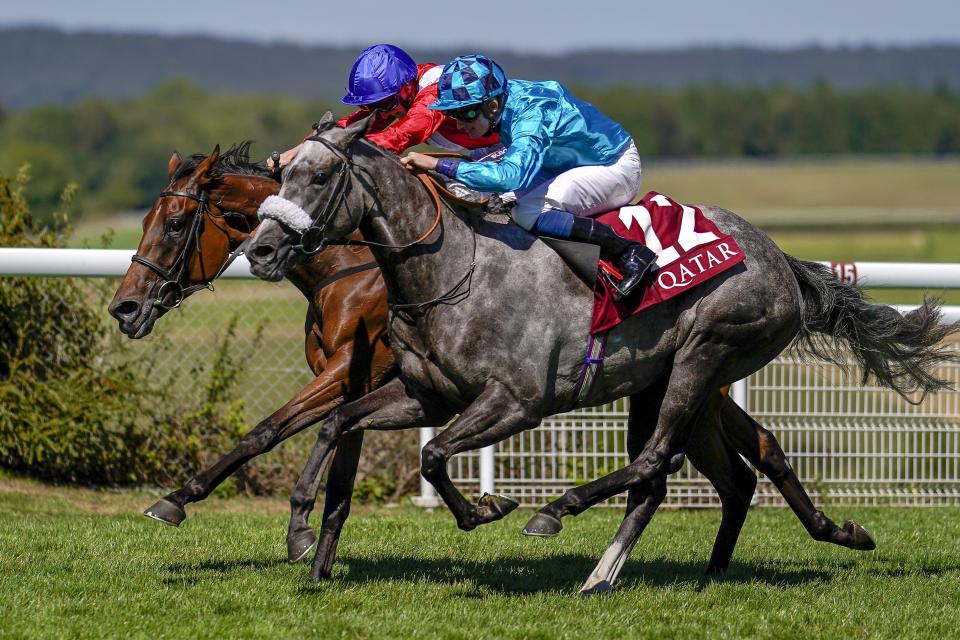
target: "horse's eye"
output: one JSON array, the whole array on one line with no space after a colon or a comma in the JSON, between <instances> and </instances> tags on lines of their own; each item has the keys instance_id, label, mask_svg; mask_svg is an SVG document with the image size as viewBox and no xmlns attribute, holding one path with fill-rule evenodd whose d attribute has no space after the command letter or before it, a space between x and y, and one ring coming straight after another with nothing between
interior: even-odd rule
<instances>
[{"instance_id":1,"label":"horse's eye","mask_svg":"<svg viewBox=\"0 0 960 640\"><path fill-rule=\"evenodd\" d=\"M184 220L177 218L173 218L175 219L170 219L167 223L167 230L174 233L178 232L182 230L184 226Z\"/></svg>"},{"instance_id":2,"label":"horse's eye","mask_svg":"<svg viewBox=\"0 0 960 640\"><path fill-rule=\"evenodd\" d=\"M323 186L327 183L328 179L327 175L324 172L320 171L313 176L312 184L319 186Z\"/></svg>"}]
</instances>

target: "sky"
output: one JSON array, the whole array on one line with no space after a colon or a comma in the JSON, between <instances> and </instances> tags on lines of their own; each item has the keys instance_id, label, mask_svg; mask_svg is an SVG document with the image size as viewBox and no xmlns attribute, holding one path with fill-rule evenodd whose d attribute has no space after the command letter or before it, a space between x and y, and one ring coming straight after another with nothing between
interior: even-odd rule
<instances>
[{"instance_id":1,"label":"sky","mask_svg":"<svg viewBox=\"0 0 960 640\"><path fill-rule=\"evenodd\" d=\"M960 42L960 0L804 0L786 3L781 0L682 0L647 2L640 0L553 0L549 2L517 0L420 0L404 3L393 0L373 0L324 2L300 0L233 0L229 3L128 0L34 0L0 2L0 26L43 25L75 30L138 31L172 35L199 34L265 42L279 41L310 45L361 46L381 41L416 48L472 46L549 54L588 49L657 49L707 45L753 45L789 48L814 44L823 46L900 45Z\"/></svg>"}]
</instances>

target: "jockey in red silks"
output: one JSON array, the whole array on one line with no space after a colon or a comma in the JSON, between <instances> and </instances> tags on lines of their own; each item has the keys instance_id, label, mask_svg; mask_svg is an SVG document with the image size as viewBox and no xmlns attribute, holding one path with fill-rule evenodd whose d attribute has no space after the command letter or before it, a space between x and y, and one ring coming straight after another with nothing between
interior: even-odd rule
<instances>
[{"instance_id":1,"label":"jockey in red silks","mask_svg":"<svg viewBox=\"0 0 960 640\"><path fill-rule=\"evenodd\" d=\"M499 138L495 132L475 139L458 128L454 120L442 112L428 108L438 99L437 83L443 68L432 63L417 65L409 55L398 47L388 44L378 44L365 49L356 60L349 75L347 91L341 102L359 107L337 123L341 126L346 126L377 111L365 137L375 144L398 154L413 146L424 143L450 151L467 152L472 158L480 158L499 148ZM301 149L299 145L280 155L280 167L289 163ZM273 168L273 160L267 160L268 167Z\"/></svg>"}]
</instances>

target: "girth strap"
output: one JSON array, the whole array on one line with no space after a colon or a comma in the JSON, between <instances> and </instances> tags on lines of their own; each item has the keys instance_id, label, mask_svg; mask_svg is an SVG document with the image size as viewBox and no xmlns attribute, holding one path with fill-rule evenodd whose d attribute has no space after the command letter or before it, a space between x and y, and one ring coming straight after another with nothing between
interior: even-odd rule
<instances>
[{"instance_id":1,"label":"girth strap","mask_svg":"<svg viewBox=\"0 0 960 640\"><path fill-rule=\"evenodd\" d=\"M369 262L363 264L351 267L340 271L323 279L314 287L313 292L315 294L327 286L336 281L354 274L379 267L378 263L374 262Z\"/></svg>"}]
</instances>

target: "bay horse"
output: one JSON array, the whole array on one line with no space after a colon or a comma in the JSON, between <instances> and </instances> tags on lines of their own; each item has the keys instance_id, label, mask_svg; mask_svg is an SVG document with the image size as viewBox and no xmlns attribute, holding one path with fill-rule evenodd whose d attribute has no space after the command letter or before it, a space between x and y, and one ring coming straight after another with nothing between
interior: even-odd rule
<instances>
[{"instance_id":1,"label":"bay horse","mask_svg":"<svg viewBox=\"0 0 960 640\"><path fill-rule=\"evenodd\" d=\"M351 372L379 372L371 384L379 384L391 372L392 352L380 347L386 328L386 289L377 271L356 272L373 258L365 247L332 247L289 270L289 277L309 302L305 324L305 355L317 378L289 402L251 431L235 450L145 511L153 518L177 526L183 521L185 504L203 499L241 464L324 417L330 406L355 396L364 388L351 380ZM190 264L179 283L185 294L207 283L203 274L218 274L231 254L259 224L255 213L264 197L278 193L280 186L263 167L247 161L248 143L241 143L220 156L218 147L210 156L199 154L184 159L175 153L168 162L168 186L146 216L138 254L159 265ZM813 538L864 551L875 547L868 531L848 520L841 529L814 506L787 461L775 437L756 422L725 395L717 393L698 432L702 432L689 452L691 463L707 476L722 498L723 518L709 569L716 572L726 567L753 495L757 478L741 461L741 454L772 480ZM328 577L333 566L338 538L348 514L363 435L360 431L339 441L329 475L318 555L323 558L317 577ZM166 281L162 274L140 262L132 263L109 307L124 333L132 337L144 337L175 300L156 301ZM287 558L293 562L305 557L317 540L306 521L315 501L317 470L304 475L292 494ZM229 226L203 230L189 256L184 249L192 241L182 230L196 223L202 193L206 194L211 224ZM360 323L367 327L358 348L355 338ZM164 193L182 192L179 203ZM323 464L314 458L308 465L311 470ZM631 450L639 446L634 437L627 442ZM346 390L342 399L335 396L338 389ZM371 336L378 348L370 349ZM643 408L632 407L632 416Z\"/></svg>"},{"instance_id":2,"label":"bay horse","mask_svg":"<svg viewBox=\"0 0 960 640\"><path fill-rule=\"evenodd\" d=\"M253 428L232 451L145 511L146 515L175 526L185 519L185 504L202 500L246 461L268 451L281 442L324 418L332 408L381 384L395 374L392 354L384 341L387 308L380 274L366 248L346 248L324 253L290 271L288 278L309 302L304 328L306 361L316 377L292 399ZM185 160L175 152L168 162L169 183L146 215L136 260L130 265L107 309L119 322L120 331L137 340L149 334L155 322L185 296L205 286L257 227L256 209L264 198L279 191L280 185L263 166L248 162L248 141L220 155L219 146L209 155L195 155ZM317 494L316 478L303 476L291 496L291 515L287 539L289 561L302 560L315 545L332 566L341 529L347 518L362 444L362 434L338 444L330 469L319 545L307 522Z\"/></svg>"},{"instance_id":3,"label":"bay horse","mask_svg":"<svg viewBox=\"0 0 960 640\"><path fill-rule=\"evenodd\" d=\"M308 139L286 171L279 196L266 200L259 211L263 221L247 252L255 274L266 279L278 279L293 262L296 245L306 252L359 230L363 240L380 264L391 305L388 331L401 375L360 399L338 407L319 430L317 446L326 450L344 436L367 428L400 429L416 425L439 426L458 416L422 449L421 469L465 531L506 516L518 503L504 496L483 496L475 506L451 482L446 463L455 454L485 447L540 424L544 416L631 397L629 466L571 490L536 513L524 532L548 536L560 531L560 519L624 491L629 491L627 515L607 552L581 590L586 594L610 589L632 548L666 493L666 478L696 446L697 427L709 413L717 388L752 374L793 343L812 356L836 357L820 336L844 341L867 373L899 392L934 391L947 385L927 370L950 357L938 344L952 328L939 325L936 300L904 317L891 307L867 302L857 287L835 281L829 269L785 255L763 232L730 211L706 205L700 209L746 254L742 266L635 315L609 331L604 371L584 399L577 399L577 383L590 326L593 293L548 246L513 224L493 224L450 202L435 202L412 173L402 167L396 156L363 139L368 119L345 128L329 126ZM311 576L319 576L316 558Z\"/></svg>"}]
</instances>

